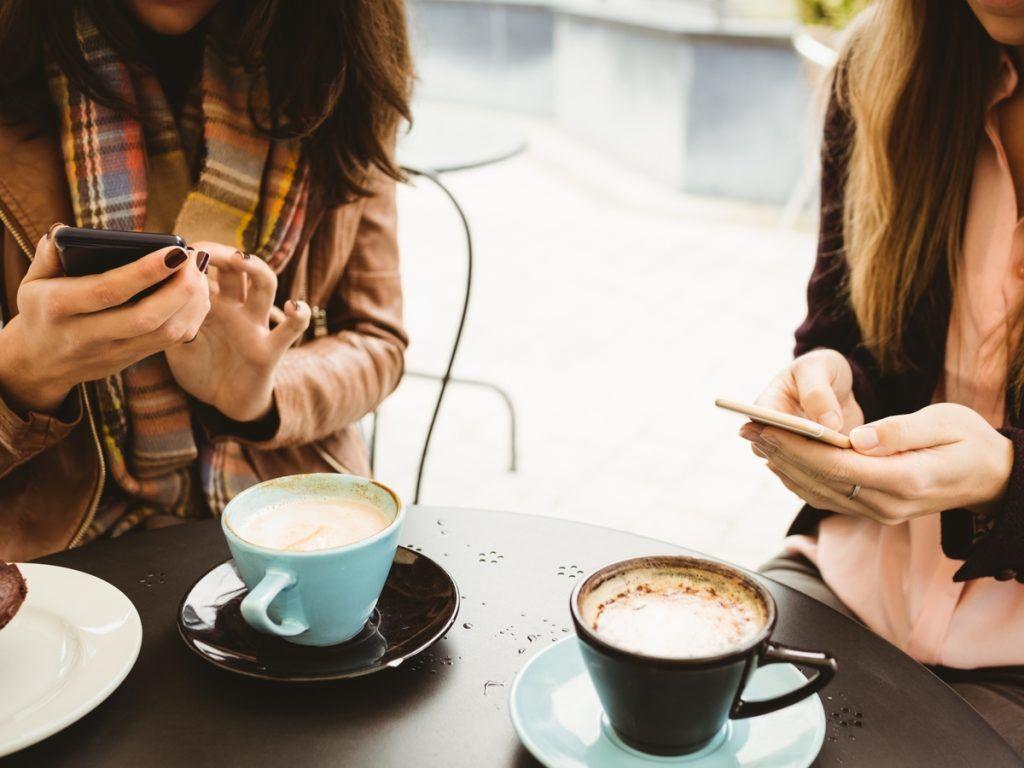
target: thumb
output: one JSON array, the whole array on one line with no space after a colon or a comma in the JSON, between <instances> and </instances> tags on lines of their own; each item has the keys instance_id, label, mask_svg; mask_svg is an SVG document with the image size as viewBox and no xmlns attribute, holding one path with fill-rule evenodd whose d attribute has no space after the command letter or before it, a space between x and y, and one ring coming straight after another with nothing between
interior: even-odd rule
<instances>
[{"instance_id":1,"label":"thumb","mask_svg":"<svg viewBox=\"0 0 1024 768\"><path fill-rule=\"evenodd\" d=\"M273 328L269 335L270 342L275 352L279 355L283 355L293 343L301 337L308 327L311 319L311 310L306 302L293 300L285 301L282 320Z\"/></svg>"},{"instance_id":2,"label":"thumb","mask_svg":"<svg viewBox=\"0 0 1024 768\"><path fill-rule=\"evenodd\" d=\"M834 386L838 372L828 356L816 356L812 355L794 361L792 370L800 406L808 418L824 426L837 431L841 429L843 424L842 411Z\"/></svg>"},{"instance_id":3,"label":"thumb","mask_svg":"<svg viewBox=\"0 0 1024 768\"><path fill-rule=\"evenodd\" d=\"M34 256L25 277L25 282L41 279L54 278L64 276L64 272L53 237L54 233L64 224L54 223L46 234L38 241Z\"/></svg>"},{"instance_id":4,"label":"thumb","mask_svg":"<svg viewBox=\"0 0 1024 768\"><path fill-rule=\"evenodd\" d=\"M956 413L940 403L909 414L890 417L853 429L850 434L851 443L859 453L874 456L883 456L945 444L956 441L963 430L956 428Z\"/></svg>"}]
</instances>

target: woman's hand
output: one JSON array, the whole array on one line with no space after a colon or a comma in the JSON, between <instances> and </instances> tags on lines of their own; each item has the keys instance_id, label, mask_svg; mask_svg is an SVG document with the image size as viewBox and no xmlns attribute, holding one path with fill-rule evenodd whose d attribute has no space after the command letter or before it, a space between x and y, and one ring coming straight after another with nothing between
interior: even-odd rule
<instances>
[{"instance_id":1,"label":"woman's hand","mask_svg":"<svg viewBox=\"0 0 1024 768\"><path fill-rule=\"evenodd\" d=\"M278 281L270 267L260 259L244 255L228 246L212 243L195 243L194 248L210 253L210 264L215 270L211 284L212 307L194 342L168 351L167 357L172 373L181 387L199 400L212 406L230 419L243 422L259 420L270 412L273 402L274 371L288 348L302 336L309 324L311 312L304 302L287 302L283 312L273 307ZM276 327L270 328L271 318L277 322Z\"/></svg>"},{"instance_id":2,"label":"woman's hand","mask_svg":"<svg viewBox=\"0 0 1024 768\"><path fill-rule=\"evenodd\" d=\"M852 387L853 380L850 365L846 358L835 350L819 349L805 354L797 358L777 375L755 402L759 405L809 419L837 431L848 433L850 429L863 424L863 413L853 394Z\"/></svg>"},{"instance_id":3,"label":"woman's hand","mask_svg":"<svg viewBox=\"0 0 1024 768\"><path fill-rule=\"evenodd\" d=\"M816 508L846 514L863 516L884 524L898 524L916 517L962 507L981 513L991 513L1005 494L1014 459L1013 444L989 425L978 413L964 406L942 402L910 414L891 417L854 429L850 434L854 449L840 449L778 429L747 423L741 431L787 488Z\"/></svg>"},{"instance_id":4,"label":"woman's hand","mask_svg":"<svg viewBox=\"0 0 1024 768\"><path fill-rule=\"evenodd\" d=\"M109 376L150 355L168 349L195 336L210 306L206 276L197 268L195 257L176 247L153 252L131 264L93 276L65 277L50 233L39 241L32 263L16 295L19 312L0 332L0 389L10 406L22 411L52 412L58 408L76 384ZM167 281L147 297L128 303L136 294L162 281Z\"/></svg>"}]
</instances>

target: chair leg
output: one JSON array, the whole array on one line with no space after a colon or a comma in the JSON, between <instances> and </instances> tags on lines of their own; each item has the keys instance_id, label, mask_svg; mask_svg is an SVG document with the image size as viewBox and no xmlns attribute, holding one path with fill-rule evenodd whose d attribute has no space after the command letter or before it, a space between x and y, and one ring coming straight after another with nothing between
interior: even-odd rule
<instances>
[{"instance_id":1,"label":"chair leg","mask_svg":"<svg viewBox=\"0 0 1024 768\"><path fill-rule=\"evenodd\" d=\"M369 445L369 460L371 476L375 476L376 470L377 444L380 416L380 409L375 409L372 413L372 424Z\"/></svg>"},{"instance_id":2,"label":"chair leg","mask_svg":"<svg viewBox=\"0 0 1024 768\"><path fill-rule=\"evenodd\" d=\"M429 170L420 170L404 166L404 171L411 176L425 178L434 184L447 198L454 208L463 227L466 245L467 267L464 298L459 321L445 373L441 379L441 384L424 441L418 468L413 500L413 504L419 504L423 476L431 441L448 383L450 379L465 325L471 296L473 265L473 249L471 229L465 213L454 195L440 179L437 173Z\"/></svg>"},{"instance_id":3,"label":"chair leg","mask_svg":"<svg viewBox=\"0 0 1024 768\"><path fill-rule=\"evenodd\" d=\"M451 376L448 383L460 385L480 387L488 389L498 394L504 402L509 417L509 472L517 472L518 441L517 434L517 416L514 404L509 394L502 387L489 381ZM406 376L425 379L440 381L442 377L432 373L416 371L406 371Z\"/></svg>"}]
</instances>

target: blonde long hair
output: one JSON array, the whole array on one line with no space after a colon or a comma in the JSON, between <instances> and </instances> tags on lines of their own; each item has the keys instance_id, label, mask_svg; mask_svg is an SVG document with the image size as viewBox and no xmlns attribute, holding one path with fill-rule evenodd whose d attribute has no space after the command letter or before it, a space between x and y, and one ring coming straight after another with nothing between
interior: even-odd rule
<instances>
[{"instance_id":1,"label":"blonde long hair","mask_svg":"<svg viewBox=\"0 0 1024 768\"><path fill-rule=\"evenodd\" d=\"M965 0L880 0L856 21L835 74L835 91L839 107L849 115L853 134L847 150L843 227L845 255L849 270L847 291L865 342L884 372L899 372L910 367L904 332L917 312L936 311L950 301L961 251L964 221L978 143L983 131L984 110L998 71L998 46L982 28Z\"/></svg>"}]
</instances>

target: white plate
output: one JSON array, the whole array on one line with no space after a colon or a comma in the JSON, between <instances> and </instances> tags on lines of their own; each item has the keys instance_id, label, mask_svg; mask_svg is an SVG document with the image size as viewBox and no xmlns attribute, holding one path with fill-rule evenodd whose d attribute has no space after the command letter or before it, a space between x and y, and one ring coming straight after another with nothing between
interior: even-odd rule
<instances>
[{"instance_id":1,"label":"white plate","mask_svg":"<svg viewBox=\"0 0 1024 768\"><path fill-rule=\"evenodd\" d=\"M136 609L122 592L101 579L79 571L55 566L28 563L18 565L28 585L28 596L14 619L0 631L0 758L50 736L87 714L110 695L132 669L141 645L142 626Z\"/></svg>"}]
</instances>

